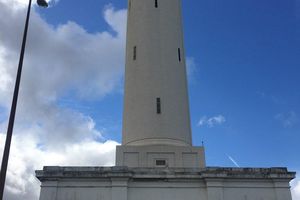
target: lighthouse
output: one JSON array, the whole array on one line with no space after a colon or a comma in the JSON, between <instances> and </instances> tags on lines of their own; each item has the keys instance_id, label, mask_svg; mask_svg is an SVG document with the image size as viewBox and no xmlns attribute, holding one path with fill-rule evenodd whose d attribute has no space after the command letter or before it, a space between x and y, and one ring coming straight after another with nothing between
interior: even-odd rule
<instances>
[{"instance_id":1,"label":"lighthouse","mask_svg":"<svg viewBox=\"0 0 300 200\"><path fill-rule=\"evenodd\" d=\"M117 165L124 165L132 167L152 167L159 163L166 166L173 167L204 167L204 149L201 147L193 147L192 144L186 69L181 9L181 0L128 0L128 7L127 37L126 48L125 87L123 121L122 146L117 148Z\"/></svg>"},{"instance_id":2,"label":"lighthouse","mask_svg":"<svg viewBox=\"0 0 300 200\"><path fill-rule=\"evenodd\" d=\"M289 171L285 168L242 168L220 167L207 167L205 161L204 147L192 146L186 70L182 25L181 6L181 0L128 0L128 7L126 59L122 144L116 148L116 166L107 167L97 166L78 167L74 166L48 166L36 171L36 176L41 182L40 200L164 200L274 200L292 200L289 182L295 178L295 173Z\"/></svg>"}]
</instances>

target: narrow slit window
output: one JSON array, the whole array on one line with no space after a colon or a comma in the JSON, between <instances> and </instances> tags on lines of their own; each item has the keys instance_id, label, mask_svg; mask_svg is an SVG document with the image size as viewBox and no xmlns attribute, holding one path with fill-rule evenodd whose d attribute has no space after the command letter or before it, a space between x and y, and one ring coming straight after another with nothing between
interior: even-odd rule
<instances>
[{"instance_id":1,"label":"narrow slit window","mask_svg":"<svg viewBox=\"0 0 300 200\"><path fill-rule=\"evenodd\" d=\"M155 8L158 8L158 0L155 0Z\"/></svg>"},{"instance_id":2,"label":"narrow slit window","mask_svg":"<svg viewBox=\"0 0 300 200\"><path fill-rule=\"evenodd\" d=\"M134 46L133 53L133 60L136 60L137 58L137 48L138 47Z\"/></svg>"},{"instance_id":3,"label":"narrow slit window","mask_svg":"<svg viewBox=\"0 0 300 200\"><path fill-rule=\"evenodd\" d=\"M131 0L129 0L129 7L128 5L129 8L129 12L131 9Z\"/></svg>"},{"instance_id":4,"label":"narrow slit window","mask_svg":"<svg viewBox=\"0 0 300 200\"><path fill-rule=\"evenodd\" d=\"M181 50L182 49L178 48L178 59L180 63L181 61Z\"/></svg>"},{"instance_id":5,"label":"narrow slit window","mask_svg":"<svg viewBox=\"0 0 300 200\"><path fill-rule=\"evenodd\" d=\"M157 109L157 114L161 114L161 100L162 99L158 98L156 100L157 107L156 105Z\"/></svg>"}]
</instances>

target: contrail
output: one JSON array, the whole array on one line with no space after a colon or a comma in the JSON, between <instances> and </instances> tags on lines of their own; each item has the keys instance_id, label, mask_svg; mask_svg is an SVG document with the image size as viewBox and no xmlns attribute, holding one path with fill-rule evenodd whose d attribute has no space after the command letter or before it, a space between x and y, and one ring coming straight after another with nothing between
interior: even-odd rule
<instances>
[{"instance_id":1,"label":"contrail","mask_svg":"<svg viewBox=\"0 0 300 200\"><path fill-rule=\"evenodd\" d=\"M230 156L226 154L227 156L232 162L236 167L240 167L238 163Z\"/></svg>"}]
</instances>

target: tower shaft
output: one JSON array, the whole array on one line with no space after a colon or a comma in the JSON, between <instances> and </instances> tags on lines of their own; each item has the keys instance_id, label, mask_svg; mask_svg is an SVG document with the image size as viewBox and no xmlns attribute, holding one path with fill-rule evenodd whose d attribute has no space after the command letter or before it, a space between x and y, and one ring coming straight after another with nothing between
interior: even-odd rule
<instances>
[{"instance_id":1,"label":"tower shaft","mask_svg":"<svg viewBox=\"0 0 300 200\"><path fill-rule=\"evenodd\" d=\"M128 5L127 41L126 54L125 87L124 103L123 126L123 145L131 145L136 146L155 145L191 146L191 134L189 108L187 85L185 58L184 52L181 10L181 0L129 0Z\"/></svg>"},{"instance_id":2,"label":"tower shaft","mask_svg":"<svg viewBox=\"0 0 300 200\"><path fill-rule=\"evenodd\" d=\"M205 166L204 147L192 147L186 70L183 40L183 32L181 12L181 0L128 0L128 7L127 37L126 56L125 83L123 123L123 138L122 145L117 147L116 152L116 166L141 167L160 167L193 168Z\"/></svg>"}]
</instances>

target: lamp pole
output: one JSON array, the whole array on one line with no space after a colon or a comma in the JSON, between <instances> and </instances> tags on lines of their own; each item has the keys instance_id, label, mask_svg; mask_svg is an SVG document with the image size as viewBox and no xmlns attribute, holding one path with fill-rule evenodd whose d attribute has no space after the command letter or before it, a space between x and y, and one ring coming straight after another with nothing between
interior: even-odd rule
<instances>
[{"instance_id":1,"label":"lamp pole","mask_svg":"<svg viewBox=\"0 0 300 200\"><path fill-rule=\"evenodd\" d=\"M23 66L23 62L24 56L28 30L31 8L32 0L29 0L26 19L24 32L23 35L22 45L20 54L19 63L17 71L17 75L16 79L11 108L7 132L5 145L2 160L0 176L0 200L2 200L4 191L6 175L8 163L9 155L14 124L18 97L21 78L21 75ZM38 0L37 2L39 6L46 7L48 6L47 2L44 0Z\"/></svg>"}]
</instances>

